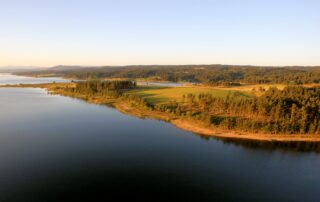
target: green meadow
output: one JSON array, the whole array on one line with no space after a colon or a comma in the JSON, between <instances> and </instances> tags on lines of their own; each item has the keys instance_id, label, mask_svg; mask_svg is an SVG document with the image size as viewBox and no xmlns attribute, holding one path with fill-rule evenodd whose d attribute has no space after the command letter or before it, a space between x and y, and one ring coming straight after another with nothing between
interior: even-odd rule
<instances>
[{"instance_id":1,"label":"green meadow","mask_svg":"<svg viewBox=\"0 0 320 202\"><path fill-rule=\"evenodd\" d=\"M195 94L198 95L202 93L206 94L210 94L217 97L226 97L226 96L234 94L235 92L239 92L245 96L251 96L251 92L242 92L237 90L233 90L226 88L203 87L196 86L194 87L167 87L147 86L139 86L137 89L131 90L125 93L130 94L134 94L146 99L147 102L151 104L164 104L174 100L178 102L182 101L183 95L191 94Z\"/></svg>"}]
</instances>

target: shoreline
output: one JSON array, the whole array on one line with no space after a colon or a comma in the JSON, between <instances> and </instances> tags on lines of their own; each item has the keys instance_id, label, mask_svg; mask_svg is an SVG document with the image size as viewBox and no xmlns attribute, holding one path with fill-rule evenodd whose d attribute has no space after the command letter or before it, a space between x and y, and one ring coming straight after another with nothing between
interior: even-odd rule
<instances>
[{"instance_id":1,"label":"shoreline","mask_svg":"<svg viewBox=\"0 0 320 202\"><path fill-rule=\"evenodd\" d=\"M153 111L146 110L142 109L133 109L124 103L120 103L120 104L116 102L114 105L116 109L122 113L137 117L144 118L150 118L165 121L180 129L200 135L211 137L223 138L232 139L253 140L258 141L264 141L271 142L269 141L286 142L320 142L320 137L317 137L317 135L307 134L277 134L257 133L243 132L230 130L226 130L217 128L201 126L201 124L196 124L194 120L190 120L174 117L170 117L165 113L161 116L162 112L157 112L160 114L152 115Z\"/></svg>"},{"instance_id":2,"label":"shoreline","mask_svg":"<svg viewBox=\"0 0 320 202\"><path fill-rule=\"evenodd\" d=\"M132 116L143 118L147 118L165 121L180 129L204 136L211 137L231 139L249 140L271 142L320 142L320 135L316 134L279 134L257 133L246 132L233 130L229 130L205 126L200 123L194 120L187 119L163 112L159 111L153 111L140 107L136 107L130 106L131 104L120 98L109 98L98 96L89 97L85 95L68 93L63 90L63 87L73 84L67 84L61 83L59 87L55 84L32 84L14 85L10 85L0 86L3 88L8 87L29 88L41 88L46 89L49 94L53 94L75 98L84 100L89 103L101 105L111 105L117 110L122 113Z\"/></svg>"}]
</instances>

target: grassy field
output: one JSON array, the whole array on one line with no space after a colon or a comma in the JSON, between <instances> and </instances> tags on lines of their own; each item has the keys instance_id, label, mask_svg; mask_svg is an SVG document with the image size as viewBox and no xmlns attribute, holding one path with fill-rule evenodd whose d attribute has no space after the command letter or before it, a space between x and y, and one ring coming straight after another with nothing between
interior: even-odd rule
<instances>
[{"instance_id":1,"label":"grassy field","mask_svg":"<svg viewBox=\"0 0 320 202\"><path fill-rule=\"evenodd\" d=\"M182 96L190 93L198 95L198 94L202 93L211 94L214 96L221 97L225 97L234 93L238 91L239 90L235 90L226 88L200 87L201 86L188 87L167 87L145 86L139 86L137 89L128 91L127 94L134 94L142 97L146 99L146 101L152 104L162 104L175 100L178 102L182 100ZM251 96L251 92L240 92L245 96Z\"/></svg>"},{"instance_id":2,"label":"grassy field","mask_svg":"<svg viewBox=\"0 0 320 202\"><path fill-rule=\"evenodd\" d=\"M261 96L264 92L259 90L262 89L267 90L270 88L275 87L281 90L282 90L289 85L281 84L256 84L252 85L252 84L250 85L245 85L230 87L217 87L218 89L222 89L234 91L240 91L240 92L248 94L257 96Z\"/></svg>"},{"instance_id":3,"label":"grassy field","mask_svg":"<svg viewBox=\"0 0 320 202\"><path fill-rule=\"evenodd\" d=\"M171 87L147 86L138 86L138 88L134 90L130 90L127 94L135 94L142 97L146 99L146 101L152 104L164 104L173 100L175 100L178 102L182 100L182 96L191 93L197 95L201 93L211 94L218 97L225 97L234 93L237 92L245 96L260 96L264 93L261 89L267 90L272 87L275 87L281 90L288 86L284 84L256 84L254 85L245 85L230 87L220 87L198 86L193 86ZM314 85L308 86L310 87Z\"/></svg>"}]
</instances>

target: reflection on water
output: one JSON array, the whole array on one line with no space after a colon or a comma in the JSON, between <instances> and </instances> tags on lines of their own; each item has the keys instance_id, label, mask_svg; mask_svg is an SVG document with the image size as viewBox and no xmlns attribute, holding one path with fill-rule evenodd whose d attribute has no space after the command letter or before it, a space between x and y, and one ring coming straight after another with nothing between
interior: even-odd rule
<instances>
[{"instance_id":1,"label":"reflection on water","mask_svg":"<svg viewBox=\"0 0 320 202\"><path fill-rule=\"evenodd\" d=\"M0 201L95 201L101 198L110 201L129 199L160 201L277 201L317 201L319 197L320 175L320 154L313 152L298 152L291 149L285 150L272 148L266 149L255 143L230 143L213 138L209 140L176 128L170 124L161 121L142 119L124 115L109 107L89 104L79 100L55 95L48 95L45 90L28 88L0 88Z\"/></svg>"},{"instance_id":2,"label":"reflection on water","mask_svg":"<svg viewBox=\"0 0 320 202\"><path fill-rule=\"evenodd\" d=\"M318 142L299 142L291 141L293 142L265 141L250 140L233 138L228 138L216 137L199 134L194 134L196 135L203 139L207 141L213 140L214 141L220 141L224 143L225 144L230 144L240 146L248 149L252 149L275 150L291 151L302 152L311 152L320 153L320 143Z\"/></svg>"},{"instance_id":3,"label":"reflection on water","mask_svg":"<svg viewBox=\"0 0 320 202\"><path fill-rule=\"evenodd\" d=\"M252 140L232 139L221 139L224 143L229 144L233 144L245 147L246 148L255 149L259 149L276 150L274 149L287 151L289 150L291 151L304 152L312 152L319 153L320 151L320 143L316 142L287 142L267 141L256 141Z\"/></svg>"}]
</instances>

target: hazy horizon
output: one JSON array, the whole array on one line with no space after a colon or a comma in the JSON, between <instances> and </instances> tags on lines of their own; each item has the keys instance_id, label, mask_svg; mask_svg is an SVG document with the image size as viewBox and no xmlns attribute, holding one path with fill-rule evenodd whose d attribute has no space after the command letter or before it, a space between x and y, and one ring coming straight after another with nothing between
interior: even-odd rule
<instances>
[{"instance_id":1,"label":"hazy horizon","mask_svg":"<svg viewBox=\"0 0 320 202\"><path fill-rule=\"evenodd\" d=\"M109 67L116 67L135 66L182 66L187 65L185 66L193 65L195 66L200 65L198 66L204 65L202 66L217 65L236 66L244 66L263 67L280 67L278 68L285 67L320 67L320 65L278 65L280 66L272 65L253 65L247 64L247 65L227 64L161 64L163 65L157 64L134 64L132 65L103 65L99 66L89 65L63 65L43 66L22 66L16 65L0 66L0 69L8 70L11 69L35 69L39 68L40 69L45 69L62 66L71 67L79 67L90 68Z\"/></svg>"},{"instance_id":2,"label":"hazy horizon","mask_svg":"<svg viewBox=\"0 0 320 202\"><path fill-rule=\"evenodd\" d=\"M18 69L37 69L35 68L43 69L47 69L61 66L64 67L79 67L90 68L109 67L116 67L135 66L186 66L184 65L188 66L190 65L199 66L203 65L204 66L215 65L238 66L244 66L263 67L273 67L275 68L280 67L278 68L287 67L320 67L320 65L253 65L247 64L243 65L233 64L141 64L121 65L101 65L97 66L91 65L63 65L59 64L61 65L45 66L27 66L29 65L24 66L14 65L0 66L0 69L13 69L11 70Z\"/></svg>"},{"instance_id":3,"label":"hazy horizon","mask_svg":"<svg viewBox=\"0 0 320 202\"><path fill-rule=\"evenodd\" d=\"M155 2L146 0L130 1L125 0L111 1L94 0L90 1L81 0L75 1L49 0L45 1L35 0L23 1L19 0L3 1L0 8L0 24L2 32L0 34L0 66L29 66L50 67L58 65L103 66L146 65L222 64L264 66L320 66L320 25L320 2L313 0L255 1L251 0L227 1L164 0Z\"/></svg>"}]
</instances>

